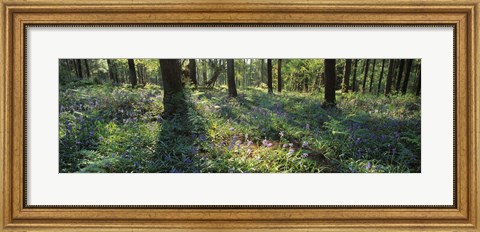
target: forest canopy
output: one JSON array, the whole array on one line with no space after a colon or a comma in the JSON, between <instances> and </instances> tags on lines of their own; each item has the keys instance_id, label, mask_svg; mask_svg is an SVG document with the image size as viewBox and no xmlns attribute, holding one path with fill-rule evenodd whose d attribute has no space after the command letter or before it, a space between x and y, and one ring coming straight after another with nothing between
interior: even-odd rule
<instances>
[{"instance_id":1,"label":"forest canopy","mask_svg":"<svg viewBox=\"0 0 480 232\"><path fill-rule=\"evenodd\" d=\"M391 172L395 173L420 172L421 129L420 106L421 84L421 59L59 59L60 98L59 102L60 172L106 172L115 173L136 172L265 173L278 172L297 173L326 172Z\"/></svg>"}]
</instances>

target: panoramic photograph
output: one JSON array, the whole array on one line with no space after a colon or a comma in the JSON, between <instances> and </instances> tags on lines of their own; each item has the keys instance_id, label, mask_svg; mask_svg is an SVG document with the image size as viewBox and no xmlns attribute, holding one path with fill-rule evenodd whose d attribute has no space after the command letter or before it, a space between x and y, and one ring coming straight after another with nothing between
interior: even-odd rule
<instances>
[{"instance_id":1,"label":"panoramic photograph","mask_svg":"<svg viewBox=\"0 0 480 232\"><path fill-rule=\"evenodd\" d=\"M59 173L421 173L421 59L213 59L59 59Z\"/></svg>"}]
</instances>

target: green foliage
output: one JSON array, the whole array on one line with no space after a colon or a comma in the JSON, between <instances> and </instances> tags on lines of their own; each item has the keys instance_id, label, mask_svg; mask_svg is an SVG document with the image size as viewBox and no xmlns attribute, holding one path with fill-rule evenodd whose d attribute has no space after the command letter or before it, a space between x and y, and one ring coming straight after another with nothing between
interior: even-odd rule
<instances>
[{"instance_id":1,"label":"green foliage","mask_svg":"<svg viewBox=\"0 0 480 232\"><path fill-rule=\"evenodd\" d=\"M83 82L73 82L61 87L60 95L60 172L114 172L118 173L133 172L222 172L254 172L261 173L280 172L295 173L328 172L420 172L420 99L410 95L378 97L367 94L337 94L337 107L324 109L320 106L323 99L322 94L303 94L296 92L284 92L272 95L260 88L247 88L242 90L238 98L229 98L224 86L215 89L202 91L186 91L188 113L169 119L161 119L163 92L157 85L147 85L143 88L131 89L128 85L116 86Z\"/></svg>"}]
</instances>

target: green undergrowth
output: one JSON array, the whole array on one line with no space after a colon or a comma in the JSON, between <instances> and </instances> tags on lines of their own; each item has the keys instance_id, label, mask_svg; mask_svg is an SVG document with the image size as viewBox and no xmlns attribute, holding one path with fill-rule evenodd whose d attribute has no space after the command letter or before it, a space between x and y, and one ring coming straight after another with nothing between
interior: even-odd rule
<instances>
[{"instance_id":1,"label":"green undergrowth","mask_svg":"<svg viewBox=\"0 0 480 232\"><path fill-rule=\"evenodd\" d=\"M268 94L266 90L256 88L240 89L238 98L229 98L225 88L191 90L187 88L188 113L168 120L161 118L163 90L155 84L137 88L121 86L91 84L65 87L60 90L60 172L159 173L301 173L390 172L395 173L420 172L420 98L409 95L403 95L387 97L353 93L345 94L337 93L337 107L322 109L323 94L308 94L293 92Z\"/></svg>"}]
</instances>

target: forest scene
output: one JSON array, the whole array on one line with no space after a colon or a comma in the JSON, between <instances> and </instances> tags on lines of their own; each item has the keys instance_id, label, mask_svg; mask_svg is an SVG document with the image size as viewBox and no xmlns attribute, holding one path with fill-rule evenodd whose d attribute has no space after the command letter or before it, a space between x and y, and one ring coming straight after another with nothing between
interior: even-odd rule
<instances>
[{"instance_id":1,"label":"forest scene","mask_svg":"<svg viewBox=\"0 0 480 232\"><path fill-rule=\"evenodd\" d=\"M417 173L421 172L421 59L262 59L59 59L59 173Z\"/></svg>"}]
</instances>

